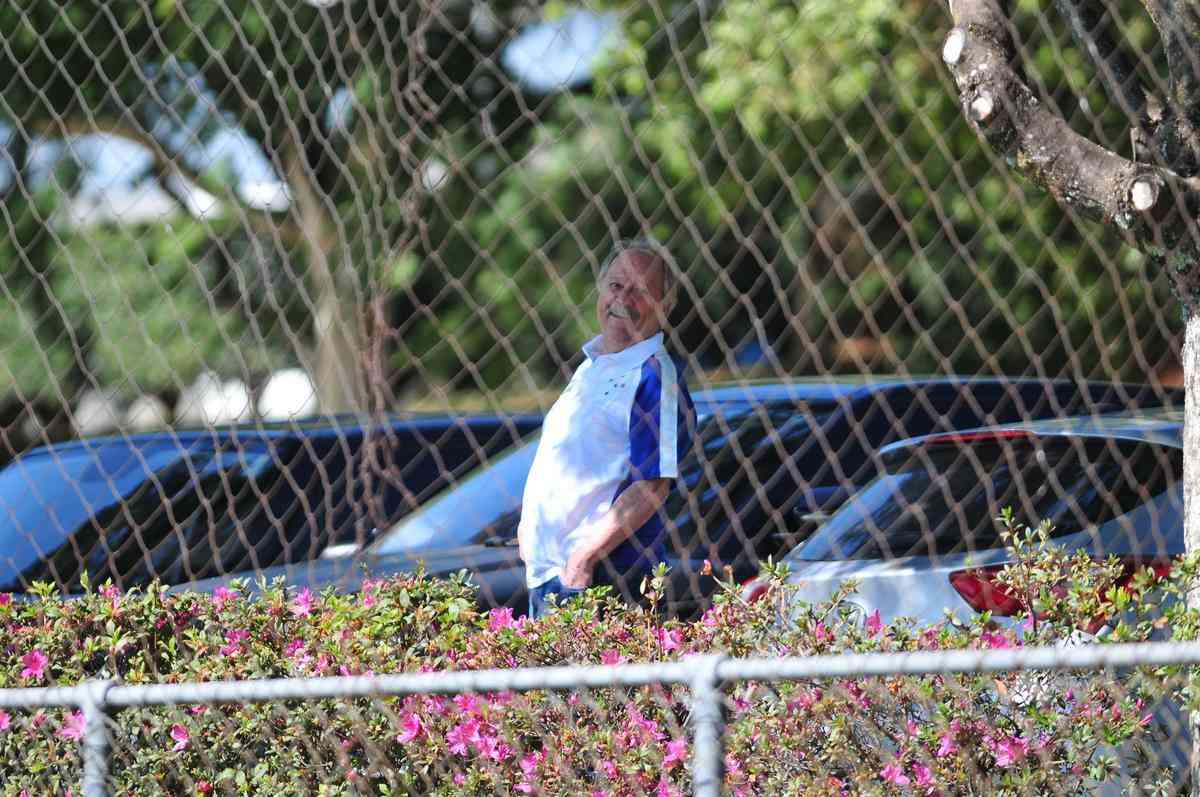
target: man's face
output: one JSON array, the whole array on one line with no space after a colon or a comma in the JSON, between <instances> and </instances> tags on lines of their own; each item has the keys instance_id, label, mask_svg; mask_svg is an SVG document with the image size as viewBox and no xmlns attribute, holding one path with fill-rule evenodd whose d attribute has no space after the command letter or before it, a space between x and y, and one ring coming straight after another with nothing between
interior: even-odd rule
<instances>
[{"instance_id":1,"label":"man's face","mask_svg":"<svg viewBox=\"0 0 1200 797\"><path fill-rule=\"evenodd\" d=\"M651 337L660 330L660 314L665 315L662 304L663 296L663 275L655 258L644 253L633 251L621 254L613 262L604 276L599 287L598 313L605 351L609 353L617 352Z\"/></svg>"}]
</instances>

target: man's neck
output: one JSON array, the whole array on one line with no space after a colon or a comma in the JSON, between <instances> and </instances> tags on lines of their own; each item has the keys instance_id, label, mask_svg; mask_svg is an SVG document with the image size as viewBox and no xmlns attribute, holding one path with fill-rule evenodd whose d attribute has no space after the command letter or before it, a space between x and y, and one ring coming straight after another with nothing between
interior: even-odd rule
<instances>
[{"instance_id":1,"label":"man's neck","mask_svg":"<svg viewBox=\"0 0 1200 797\"><path fill-rule=\"evenodd\" d=\"M638 340L627 342L623 345L611 343L609 337L602 334L600 342L600 354L615 354L633 347L657 335L659 331L655 331L646 337Z\"/></svg>"}]
</instances>

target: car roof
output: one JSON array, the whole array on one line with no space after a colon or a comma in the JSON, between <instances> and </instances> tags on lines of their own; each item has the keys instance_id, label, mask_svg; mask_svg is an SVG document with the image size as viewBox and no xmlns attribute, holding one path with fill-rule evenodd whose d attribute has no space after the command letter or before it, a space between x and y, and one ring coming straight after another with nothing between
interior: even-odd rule
<instances>
[{"instance_id":1,"label":"car roof","mask_svg":"<svg viewBox=\"0 0 1200 797\"><path fill-rule=\"evenodd\" d=\"M798 377L781 380L774 379L724 383L698 389L692 386L692 395L695 403L758 403L766 401L796 401L832 403L879 393L883 390L957 390L965 386L1015 390L1052 386L1096 393L1110 392L1116 396L1133 399L1151 394L1160 399L1182 400L1183 392L1155 387L1144 383L1121 383L1090 380L1075 380L1029 377L992 377L917 375L845 375L832 377Z\"/></svg>"},{"instance_id":2,"label":"car roof","mask_svg":"<svg viewBox=\"0 0 1200 797\"><path fill-rule=\"evenodd\" d=\"M508 421L524 426L540 425L541 414L526 413L502 414L472 413L457 414L421 413L417 414L389 414L381 417L356 415L315 416L286 421L255 422L221 425L209 428L174 429L125 435L110 435L52 443L31 449L20 455L22 460L43 456L65 456L79 451L88 453L112 445L137 448L149 445L172 443L183 449L202 441L214 443L249 443L302 438L309 439L339 438L385 428L424 429L441 429L452 423L470 426L481 422Z\"/></svg>"},{"instance_id":3,"label":"car roof","mask_svg":"<svg viewBox=\"0 0 1200 797\"><path fill-rule=\"evenodd\" d=\"M1040 420L926 435L895 442L882 448L879 455L886 456L895 451L924 445L935 439L967 438L980 432L1021 431L1044 437L1050 436L1115 439L1137 442L1148 442L1173 448L1182 448L1184 414L1182 410L1164 408L1136 411Z\"/></svg>"}]
</instances>

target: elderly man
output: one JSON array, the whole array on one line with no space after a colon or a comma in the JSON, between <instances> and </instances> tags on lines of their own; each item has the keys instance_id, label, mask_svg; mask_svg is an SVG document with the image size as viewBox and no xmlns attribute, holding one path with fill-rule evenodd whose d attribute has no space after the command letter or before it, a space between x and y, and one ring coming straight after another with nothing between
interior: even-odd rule
<instances>
[{"instance_id":1,"label":"elderly man","mask_svg":"<svg viewBox=\"0 0 1200 797\"><path fill-rule=\"evenodd\" d=\"M629 598L645 573L665 557L666 530L660 512L690 441L694 411L681 366L666 352L662 330L677 290L669 254L656 242L642 239L619 242L600 269L598 311L601 333L583 347L584 360L544 420L540 443L526 484L518 536L530 594L529 613L532 618L545 614L551 593L563 600L595 583L613 583Z\"/></svg>"}]
</instances>

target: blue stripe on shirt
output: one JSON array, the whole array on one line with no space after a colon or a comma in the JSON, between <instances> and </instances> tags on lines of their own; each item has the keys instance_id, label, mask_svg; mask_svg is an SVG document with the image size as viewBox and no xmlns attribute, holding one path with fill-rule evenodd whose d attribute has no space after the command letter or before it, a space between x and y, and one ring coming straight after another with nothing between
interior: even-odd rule
<instances>
[{"instance_id":1,"label":"blue stripe on shirt","mask_svg":"<svg viewBox=\"0 0 1200 797\"><path fill-rule=\"evenodd\" d=\"M665 354L655 354L643 365L640 383L635 394L630 417L630 469L614 495L614 501L635 482L679 476L679 463L691 446L691 428L694 409L685 384L681 378L682 370ZM629 539L613 550L609 559L620 571L646 570L665 557L665 530L662 516L657 512Z\"/></svg>"}]
</instances>

